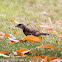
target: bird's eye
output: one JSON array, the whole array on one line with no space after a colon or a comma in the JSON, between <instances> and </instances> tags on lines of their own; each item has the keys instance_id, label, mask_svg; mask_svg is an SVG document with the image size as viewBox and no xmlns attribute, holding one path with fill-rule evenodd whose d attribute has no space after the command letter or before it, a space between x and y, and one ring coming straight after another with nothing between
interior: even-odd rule
<instances>
[{"instance_id":1,"label":"bird's eye","mask_svg":"<svg viewBox=\"0 0 62 62\"><path fill-rule=\"evenodd\" d=\"M18 24L18 26L21 26L21 24Z\"/></svg>"}]
</instances>

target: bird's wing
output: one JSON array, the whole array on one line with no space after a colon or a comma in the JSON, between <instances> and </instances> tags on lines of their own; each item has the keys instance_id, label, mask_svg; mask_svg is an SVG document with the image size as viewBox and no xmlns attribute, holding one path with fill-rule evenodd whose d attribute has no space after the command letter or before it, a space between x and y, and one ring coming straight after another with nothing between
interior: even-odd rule
<instances>
[{"instance_id":1,"label":"bird's wing","mask_svg":"<svg viewBox=\"0 0 62 62\"><path fill-rule=\"evenodd\" d=\"M35 29L32 29L33 35L38 36L40 33L40 31Z\"/></svg>"}]
</instances>

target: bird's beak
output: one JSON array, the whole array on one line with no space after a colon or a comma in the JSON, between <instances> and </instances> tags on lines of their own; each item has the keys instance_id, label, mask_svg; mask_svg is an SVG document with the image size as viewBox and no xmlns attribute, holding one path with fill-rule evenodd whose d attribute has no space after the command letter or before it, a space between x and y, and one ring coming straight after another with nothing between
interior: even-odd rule
<instances>
[{"instance_id":1,"label":"bird's beak","mask_svg":"<svg viewBox=\"0 0 62 62\"><path fill-rule=\"evenodd\" d=\"M17 26L19 25L15 26L15 27L19 27Z\"/></svg>"}]
</instances>

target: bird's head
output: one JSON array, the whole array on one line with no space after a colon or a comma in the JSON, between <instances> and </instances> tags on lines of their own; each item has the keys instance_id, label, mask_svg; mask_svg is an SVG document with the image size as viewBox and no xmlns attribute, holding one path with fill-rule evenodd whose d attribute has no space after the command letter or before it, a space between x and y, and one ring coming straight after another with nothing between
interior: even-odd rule
<instances>
[{"instance_id":1,"label":"bird's head","mask_svg":"<svg viewBox=\"0 0 62 62\"><path fill-rule=\"evenodd\" d=\"M14 27L17 27L23 29L24 29L25 25L23 23L19 23L19 24Z\"/></svg>"}]
</instances>

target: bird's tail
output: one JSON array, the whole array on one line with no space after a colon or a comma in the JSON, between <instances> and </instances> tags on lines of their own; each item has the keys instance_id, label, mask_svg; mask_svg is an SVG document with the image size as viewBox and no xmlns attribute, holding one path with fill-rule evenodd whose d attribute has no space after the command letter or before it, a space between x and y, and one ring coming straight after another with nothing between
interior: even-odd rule
<instances>
[{"instance_id":1,"label":"bird's tail","mask_svg":"<svg viewBox=\"0 0 62 62\"><path fill-rule=\"evenodd\" d=\"M50 35L47 33L40 33L40 35Z\"/></svg>"}]
</instances>

